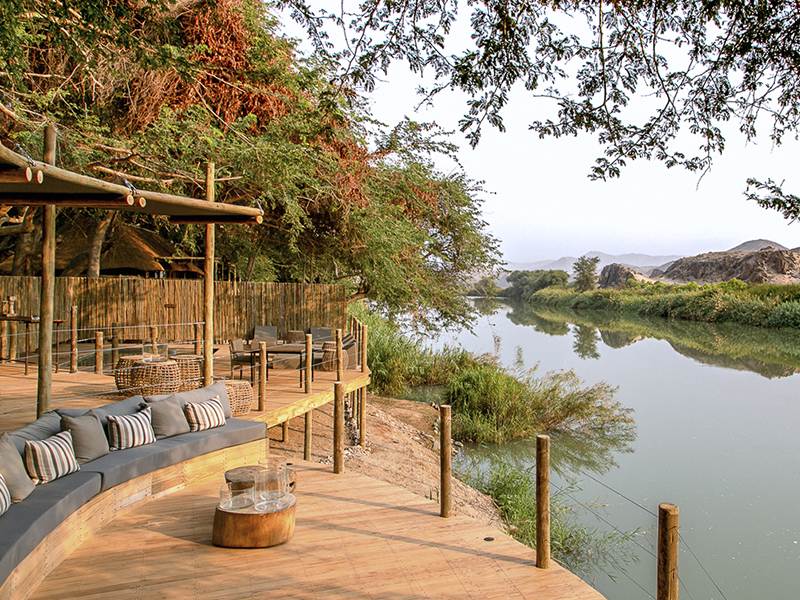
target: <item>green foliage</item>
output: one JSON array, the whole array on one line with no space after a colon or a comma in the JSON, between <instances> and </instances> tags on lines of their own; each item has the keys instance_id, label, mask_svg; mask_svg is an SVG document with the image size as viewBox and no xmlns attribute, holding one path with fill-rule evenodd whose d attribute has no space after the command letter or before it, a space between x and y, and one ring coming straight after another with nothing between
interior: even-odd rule
<instances>
[{"instance_id":1,"label":"green foliage","mask_svg":"<svg viewBox=\"0 0 800 600\"><path fill-rule=\"evenodd\" d=\"M589 432L634 427L630 412L614 400L615 389L603 382L585 388L574 371L552 372L542 377L534 377L534 370L520 377L510 373L495 364L478 366L462 370L447 383L444 394L444 401L452 406L454 413L453 424L455 437L475 442L501 443L508 440L529 438L542 431L580 431Z\"/></svg>"},{"instance_id":2,"label":"green foliage","mask_svg":"<svg viewBox=\"0 0 800 600\"><path fill-rule=\"evenodd\" d=\"M599 257L593 257L581 256L573 265L573 273L575 277L575 286L580 291L587 291L595 289L597 282L597 265L600 261Z\"/></svg>"},{"instance_id":3,"label":"green foliage","mask_svg":"<svg viewBox=\"0 0 800 600\"><path fill-rule=\"evenodd\" d=\"M571 571L583 577L613 569L618 571L635 558L630 548L630 541L637 532L625 533L617 531L606 533L578 522L578 508L567 503L567 495L574 495L575 489L571 488L551 495L550 504L550 541L552 557ZM474 463L465 465L458 474L466 483L491 497L497 505L508 533L515 539L532 548L536 549L536 501L535 474L512 466L494 456L488 464L480 465Z\"/></svg>"},{"instance_id":4,"label":"green foliage","mask_svg":"<svg viewBox=\"0 0 800 600\"><path fill-rule=\"evenodd\" d=\"M532 271L514 271L508 275L507 280L511 285L505 291L505 296L515 299L521 299L525 300L531 295L542 289L552 286L562 286L567 284L569 277L565 271L561 270L536 270Z\"/></svg>"}]
</instances>

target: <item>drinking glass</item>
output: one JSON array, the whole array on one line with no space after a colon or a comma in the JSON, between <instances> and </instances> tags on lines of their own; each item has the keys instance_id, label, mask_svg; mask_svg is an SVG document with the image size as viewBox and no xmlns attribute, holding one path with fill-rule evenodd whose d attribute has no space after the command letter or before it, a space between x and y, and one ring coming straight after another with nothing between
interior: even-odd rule
<instances>
[{"instance_id":1,"label":"drinking glass","mask_svg":"<svg viewBox=\"0 0 800 600\"><path fill-rule=\"evenodd\" d=\"M219 491L220 501L219 505L221 509L228 510L239 510L253 506L254 497L253 493L254 489L254 484L247 482L236 482L234 483L226 483L221 486Z\"/></svg>"},{"instance_id":2,"label":"drinking glass","mask_svg":"<svg viewBox=\"0 0 800 600\"><path fill-rule=\"evenodd\" d=\"M254 474L256 494L255 509L262 512L269 512L281 510L288 506L287 492L287 470L285 458L281 457L269 457L259 461L260 470Z\"/></svg>"}]
</instances>

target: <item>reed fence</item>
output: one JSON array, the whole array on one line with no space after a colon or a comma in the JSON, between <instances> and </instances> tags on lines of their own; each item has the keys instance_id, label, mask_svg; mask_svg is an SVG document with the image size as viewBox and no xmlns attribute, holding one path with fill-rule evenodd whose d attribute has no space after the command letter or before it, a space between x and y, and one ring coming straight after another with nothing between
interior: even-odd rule
<instances>
[{"instance_id":1,"label":"reed fence","mask_svg":"<svg viewBox=\"0 0 800 600\"><path fill-rule=\"evenodd\" d=\"M56 278L54 319L63 319L67 325L58 332L58 342L69 342L69 326L72 306L77 306L77 330L89 331L116 329L120 338L139 340L148 338L143 326L159 325L158 338L169 341L194 339L194 323L203 322L203 281L129 278L69 278ZM250 337L255 325L275 325L282 337L289 329L306 331L311 327L346 328L348 324L344 288L339 285L217 281L215 285L215 308L214 329L216 341ZM37 316L40 310L40 277L0 277L0 299L16 295L16 315ZM24 335L15 336L18 346L15 354L22 354L25 346Z\"/></svg>"}]
</instances>

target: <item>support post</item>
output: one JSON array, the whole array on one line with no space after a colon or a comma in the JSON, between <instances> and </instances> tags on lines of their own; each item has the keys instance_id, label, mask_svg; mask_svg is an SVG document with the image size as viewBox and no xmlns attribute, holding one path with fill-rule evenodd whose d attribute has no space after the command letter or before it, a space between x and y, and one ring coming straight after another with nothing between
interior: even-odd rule
<instances>
[{"instance_id":1,"label":"support post","mask_svg":"<svg viewBox=\"0 0 800 600\"><path fill-rule=\"evenodd\" d=\"M114 369L119 361L119 323L113 323L111 331L111 345L112 349L111 360L111 368Z\"/></svg>"},{"instance_id":2,"label":"support post","mask_svg":"<svg viewBox=\"0 0 800 600\"><path fill-rule=\"evenodd\" d=\"M440 505L440 516L446 518L452 516L452 497L451 493L452 479L451 411L451 405L440 405Z\"/></svg>"},{"instance_id":3,"label":"support post","mask_svg":"<svg viewBox=\"0 0 800 600\"><path fill-rule=\"evenodd\" d=\"M678 574L679 508L675 504L667 503L661 503L659 507L657 562L657 600L678 600L679 583Z\"/></svg>"},{"instance_id":4,"label":"support post","mask_svg":"<svg viewBox=\"0 0 800 600\"><path fill-rule=\"evenodd\" d=\"M2 362L7 358L8 342L8 322L3 320L0 324L0 362Z\"/></svg>"},{"instance_id":5,"label":"support post","mask_svg":"<svg viewBox=\"0 0 800 600\"><path fill-rule=\"evenodd\" d=\"M306 334L305 345L306 350L305 377L305 394L312 394L313 352L312 334Z\"/></svg>"},{"instance_id":6,"label":"support post","mask_svg":"<svg viewBox=\"0 0 800 600\"><path fill-rule=\"evenodd\" d=\"M550 438L546 435L537 435L536 464L536 567L543 569L550 569L550 493L549 486Z\"/></svg>"},{"instance_id":7,"label":"support post","mask_svg":"<svg viewBox=\"0 0 800 600\"><path fill-rule=\"evenodd\" d=\"M78 367L78 351L77 347L78 341L78 307L73 305L70 312L70 373L77 373Z\"/></svg>"},{"instance_id":8,"label":"support post","mask_svg":"<svg viewBox=\"0 0 800 600\"><path fill-rule=\"evenodd\" d=\"M366 386L359 389L359 394L360 398L359 407L359 443L362 448L366 449Z\"/></svg>"},{"instance_id":9,"label":"support post","mask_svg":"<svg viewBox=\"0 0 800 600\"><path fill-rule=\"evenodd\" d=\"M288 420L282 423L282 440L283 444L288 442L289 430L289 424Z\"/></svg>"},{"instance_id":10,"label":"support post","mask_svg":"<svg viewBox=\"0 0 800 600\"><path fill-rule=\"evenodd\" d=\"M363 325L362 333L361 346L361 354L362 358L361 367L362 373L366 373L368 369L367 364L367 353L368 331L368 325Z\"/></svg>"},{"instance_id":11,"label":"support post","mask_svg":"<svg viewBox=\"0 0 800 600\"><path fill-rule=\"evenodd\" d=\"M213 382L213 352L214 330L213 326L214 314L214 273L215 251L215 225L211 223L206 225L204 276L204 363L203 376L204 386L210 386ZM206 180L206 199L211 202L215 201L215 164L210 161L207 165Z\"/></svg>"},{"instance_id":12,"label":"support post","mask_svg":"<svg viewBox=\"0 0 800 600\"><path fill-rule=\"evenodd\" d=\"M95 373L101 374L103 371L103 335L102 331L95 331Z\"/></svg>"},{"instance_id":13,"label":"support post","mask_svg":"<svg viewBox=\"0 0 800 600\"><path fill-rule=\"evenodd\" d=\"M8 353L9 362L17 359L18 344L18 340L17 336L18 332L18 324L14 320L8 323L9 344ZM28 337L26 330L25 342L26 346Z\"/></svg>"},{"instance_id":14,"label":"support post","mask_svg":"<svg viewBox=\"0 0 800 600\"><path fill-rule=\"evenodd\" d=\"M194 354L201 356L203 355L203 341L202 343L203 335L203 326L198 323L194 323L194 337L193 341L194 345Z\"/></svg>"},{"instance_id":15,"label":"support post","mask_svg":"<svg viewBox=\"0 0 800 600\"><path fill-rule=\"evenodd\" d=\"M266 384L268 373L266 342L262 341L259 344L259 382L258 386L259 390L258 405L258 410L263 413L266 409Z\"/></svg>"},{"instance_id":16,"label":"support post","mask_svg":"<svg viewBox=\"0 0 800 600\"><path fill-rule=\"evenodd\" d=\"M335 335L336 345L336 357L337 379L338 381L343 382L344 380L344 369L343 354L342 333L342 329L336 329Z\"/></svg>"},{"instance_id":17,"label":"support post","mask_svg":"<svg viewBox=\"0 0 800 600\"><path fill-rule=\"evenodd\" d=\"M313 429L313 409L311 409L305 413L304 443L304 450L303 459L307 461L311 461L311 455L313 435L312 431Z\"/></svg>"},{"instance_id":18,"label":"support post","mask_svg":"<svg viewBox=\"0 0 800 600\"><path fill-rule=\"evenodd\" d=\"M150 343L153 349L153 353L158 356L159 354L157 342L158 332L157 326L150 326L149 331L150 339Z\"/></svg>"},{"instance_id":19,"label":"support post","mask_svg":"<svg viewBox=\"0 0 800 600\"><path fill-rule=\"evenodd\" d=\"M333 473L338 474L343 473L344 469L344 407L345 385L342 381L336 381L334 388L334 412L333 435Z\"/></svg>"},{"instance_id":20,"label":"support post","mask_svg":"<svg viewBox=\"0 0 800 600\"><path fill-rule=\"evenodd\" d=\"M52 338L54 311L55 271L55 242L56 208L54 204L48 204L43 207L43 228L42 263L40 305L37 400L37 418L51 409L52 361ZM56 137L53 125L47 125L45 129L44 148L44 162L51 165L55 165L56 159Z\"/></svg>"}]
</instances>

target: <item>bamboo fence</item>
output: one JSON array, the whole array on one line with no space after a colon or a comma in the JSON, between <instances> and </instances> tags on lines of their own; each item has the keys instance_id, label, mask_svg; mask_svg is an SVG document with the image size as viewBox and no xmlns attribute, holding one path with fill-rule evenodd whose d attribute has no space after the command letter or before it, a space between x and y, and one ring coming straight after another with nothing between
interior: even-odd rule
<instances>
[{"instance_id":1,"label":"bamboo fence","mask_svg":"<svg viewBox=\"0 0 800 600\"><path fill-rule=\"evenodd\" d=\"M121 339L147 339L151 326L158 326L158 338L170 341L186 341L194 339L194 324L203 321L203 280L187 280L126 278L68 278L56 278L54 319L64 319L65 323L60 327L59 338L61 344L69 340L71 306L77 306L77 328L82 333L103 330L109 338L113 326ZM215 305L214 332L217 341L251 337L255 325L275 325L280 337L290 330L307 330L311 327L345 328L347 324L345 289L338 285L216 281L215 286ZM17 296L16 315L39 316L41 278L0 276L0 297ZM21 334L17 340L20 350L25 347Z\"/></svg>"}]
</instances>

